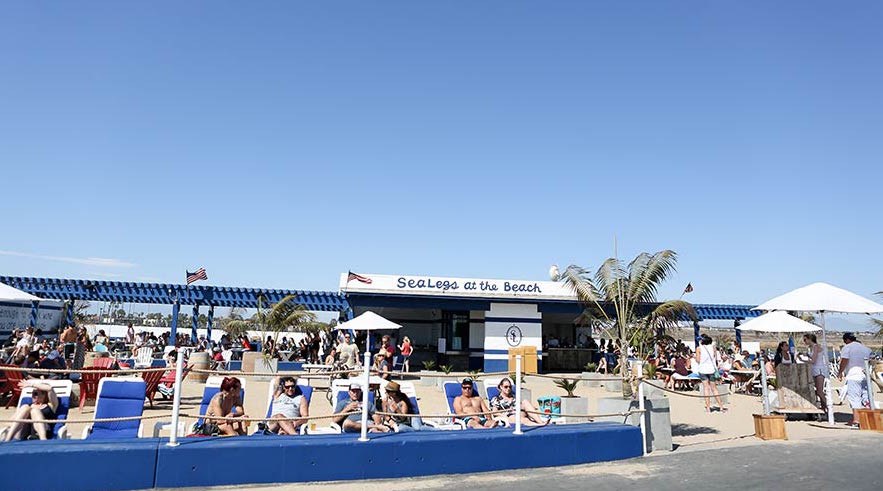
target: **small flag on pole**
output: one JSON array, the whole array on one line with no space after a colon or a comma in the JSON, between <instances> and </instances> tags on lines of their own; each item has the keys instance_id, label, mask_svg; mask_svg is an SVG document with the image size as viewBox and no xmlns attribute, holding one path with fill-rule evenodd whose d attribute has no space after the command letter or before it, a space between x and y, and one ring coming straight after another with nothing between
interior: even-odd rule
<instances>
[{"instance_id":1,"label":"small flag on pole","mask_svg":"<svg viewBox=\"0 0 883 491\"><path fill-rule=\"evenodd\" d=\"M208 278L206 272L204 268L200 268L194 272L186 271L186 284L188 285L197 281L202 280L207 280Z\"/></svg>"},{"instance_id":2,"label":"small flag on pole","mask_svg":"<svg viewBox=\"0 0 883 491\"><path fill-rule=\"evenodd\" d=\"M353 280L359 281L359 282L367 284L372 284L373 280L367 277L359 275L350 271L348 272L347 283L348 283Z\"/></svg>"},{"instance_id":3,"label":"small flag on pole","mask_svg":"<svg viewBox=\"0 0 883 491\"><path fill-rule=\"evenodd\" d=\"M691 283L688 283L684 290L684 293L689 293L693 292L693 287Z\"/></svg>"}]
</instances>

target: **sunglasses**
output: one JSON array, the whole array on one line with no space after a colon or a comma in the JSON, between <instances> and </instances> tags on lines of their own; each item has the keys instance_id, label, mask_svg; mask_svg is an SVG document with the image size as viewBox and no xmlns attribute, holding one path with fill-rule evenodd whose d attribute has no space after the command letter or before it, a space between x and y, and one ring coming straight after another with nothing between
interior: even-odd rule
<instances>
[{"instance_id":1,"label":"sunglasses","mask_svg":"<svg viewBox=\"0 0 883 491\"><path fill-rule=\"evenodd\" d=\"M297 386L295 385L286 385L285 384L284 389L289 390L289 389L293 389Z\"/></svg>"},{"instance_id":2,"label":"sunglasses","mask_svg":"<svg viewBox=\"0 0 883 491\"><path fill-rule=\"evenodd\" d=\"M472 386L462 386L460 387L464 390L472 390Z\"/></svg>"},{"instance_id":3,"label":"sunglasses","mask_svg":"<svg viewBox=\"0 0 883 491\"><path fill-rule=\"evenodd\" d=\"M40 390L33 390L32 392L32 396L37 396L45 394L45 392Z\"/></svg>"},{"instance_id":4,"label":"sunglasses","mask_svg":"<svg viewBox=\"0 0 883 491\"><path fill-rule=\"evenodd\" d=\"M511 385L502 385L501 388L511 388Z\"/></svg>"}]
</instances>

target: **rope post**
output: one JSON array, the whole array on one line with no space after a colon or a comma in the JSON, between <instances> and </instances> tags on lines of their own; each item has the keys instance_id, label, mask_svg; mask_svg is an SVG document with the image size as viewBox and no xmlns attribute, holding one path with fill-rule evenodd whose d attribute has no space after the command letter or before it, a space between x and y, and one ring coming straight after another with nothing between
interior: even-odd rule
<instances>
[{"instance_id":1,"label":"rope post","mask_svg":"<svg viewBox=\"0 0 883 491\"><path fill-rule=\"evenodd\" d=\"M369 441L367 436L368 412L369 399L368 395L370 388L370 365L371 355L370 350L366 350L364 357L364 385L362 388L363 403L362 401L361 426L361 433L358 440L361 442L365 442Z\"/></svg>"},{"instance_id":2,"label":"rope post","mask_svg":"<svg viewBox=\"0 0 883 491\"><path fill-rule=\"evenodd\" d=\"M514 435L522 435L521 413L522 399L521 389L522 358L521 354L515 356L515 381L512 382L516 384L515 399L516 413Z\"/></svg>"},{"instance_id":3,"label":"rope post","mask_svg":"<svg viewBox=\"0 0 883 491\"><path fill-rule=\"evenodd\" d=\"M642 436L642 452L645 457L647 453L646 415L645 410L644 389L643 363L640 359L637 361L638 367L638 388L637 392L638 402L638 408L640 412L640 428Z\"/></svg>"},{"instance_id":4,"label":"rope post","mask_svg":"<svg viewBox=\"0 0 883 491\"><path fill-rule=\"evenodd\" d=\"M865 371L868 394L871 409L878 409L875 399L874 394L874 385L872 377L873 373L873 368L869 360L865 360Z\"/></svg>"},{"instance_id":5,"label":"rope post","mask_svg":"<svg viewBox=\"0 0 883 491\"><path fill-rule=\"evenodd\" d=\"M834 425L833 403L831 387L831 379L832 375L829 368L826 379L825 390L826 401L827 405L826 409L828 418L829 425ZM827 336L825 322L825 315L824 311L820 311L820 326L822 329L822 347L826 364L831 362L828 358L828 349ZM766 380L764 380L764 387L766 387ZM765 371L762 366L762 372L765 373Z\"/></svg>"},{"instance_id":6,"label":"rope post","mask_svg":"<svg viewBox=\"0 0 883 491\"><path fill-rule=\"evenodd\" d=\"M180 405L181 395L183 391L181 386L182 380L183 367L184 363L182 353L179 351L176 358L175 383L173 397L171 436L167 445L171 447L175 447L179 445L177 441L177 432L180 416Z\"/></svg>"}]
</instances>

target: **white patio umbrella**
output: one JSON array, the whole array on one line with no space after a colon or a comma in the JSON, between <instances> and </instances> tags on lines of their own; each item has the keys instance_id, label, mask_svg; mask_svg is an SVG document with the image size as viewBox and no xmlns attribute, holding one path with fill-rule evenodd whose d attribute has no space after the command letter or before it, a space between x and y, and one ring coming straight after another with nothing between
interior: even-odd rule
<instances>
[{"instance_id":1,"label":"white patio umbrella","mask_svg":"<svg viewBox=\"0 0 883 491\"><path fill-rule=\"evenodd\" d=\"M362 421L362 427L360 441L368 441L367 436L367 419L368 413L367 409L369 400L368 395L368 381L370 381L370 362L371 358L370 347L370 330L379 330L400 329L402 326L391 321L371 311L367 311L353 319L337 325L337 329L349 329L355 331L367 331L365 356L364 363L364 376L359 378L359 382L363 384Z\"/></svg>"},{"instance_id":2,"label":"white patio umbrella","mask_svg":"<svg viewBox=\"0 0 883 491\"><path fill-rule=\"evenodd\" d=\"M825 326L825 313L829 312L840 313L853 313L866 314L883 313L883 305L877 303L844 289L836 287L826 283L818 282L797 289L767 301L752 310L774 311L778 310L789 311L816 312L820 313L820 322L822 330L822 348L827 361L828 350ZM831 395L830 378L829 372L826 394L829 425L834 423L832 407L833 403Z\"/></svg>"},{"instance_id":3,"label":"white patio umbrella","mask_svg":"<svg viewBox=\"0 0 883 491\"><path fill-rule=\"evenodd\" d=\"M762 332L796 333L797 332L812 332L821 330L821 327L815 325L802 320L783 311L774 311L762 315L747 322L740 326L740 329L749 331ZM765 416L770 414L766 370L764 366L761 367L762 391L764 412Z\"/></svg>"}]
</instances>

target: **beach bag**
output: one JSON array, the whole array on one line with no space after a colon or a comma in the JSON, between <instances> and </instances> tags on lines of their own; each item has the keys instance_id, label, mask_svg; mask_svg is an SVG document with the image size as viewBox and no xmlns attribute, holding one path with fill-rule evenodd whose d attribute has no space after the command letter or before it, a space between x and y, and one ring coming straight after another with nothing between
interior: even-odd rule
<instances>
[{"instance_id":1,"label":"beach bag","mask_svg":"<svg viewBox=\"0 0 883 491\"><path fill-rule=\"evenodd\" d=\"M561 397L557 396L545 396L537 399L538 405L538 410L554 419L559 418L561 413Z\"/></svg>"}]
</instances>

